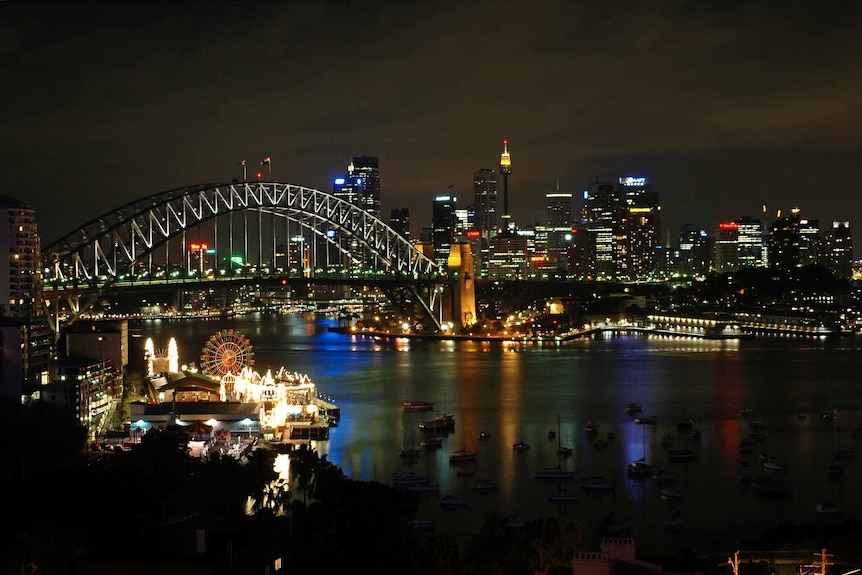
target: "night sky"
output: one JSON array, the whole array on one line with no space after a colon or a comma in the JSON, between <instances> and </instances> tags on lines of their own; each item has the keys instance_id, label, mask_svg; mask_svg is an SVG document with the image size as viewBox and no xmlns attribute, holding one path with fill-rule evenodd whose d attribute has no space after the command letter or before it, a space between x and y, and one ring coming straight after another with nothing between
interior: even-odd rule
<instances>
[{"instance_id":1,"label":"night sky","mask_svg":"<svg viewBox=\"0 0 862 575\"><path fill-rule=\"evenodd\" d=\"M1 192L23 200L37 210L43 245L123 203L174 188L241 177L240 160L248 160L251 175L264 157L272 157L272 179L327 190L353 157L367 154L380 158L384 218L392 207L410 207L414 235L429 224L432 198L452 185L462 207L470 203L473 171L498 167L503 138L509 140L513 167L509 195L514 218L521 226L544 220L544 194L557 188L579 194L590 181L628 175L648 176L661 197L665 233L692 222L712 231L720 221L759 213L765 201L771 222L777 211L797 207L824 227L833 220L849 220L855 228L858 258L862 240L862 2L591 2L500 1L420 2L0 2Z\"/></svg>"}]
</instances>

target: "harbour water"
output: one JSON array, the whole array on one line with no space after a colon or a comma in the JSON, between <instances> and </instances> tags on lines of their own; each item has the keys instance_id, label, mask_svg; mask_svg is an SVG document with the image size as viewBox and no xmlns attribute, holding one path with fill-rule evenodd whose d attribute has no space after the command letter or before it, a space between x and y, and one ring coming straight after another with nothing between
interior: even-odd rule
<instances>
[{"instance_id":1,"label":"harbour water","mask_svg":"<svg viewBox=\"0 0 862 575\"><path fill-rule=\"evenodd\" d=\"M182 363L197 362L206 339L218 329L231 328L245 333L253 345L257 370L282 367L311 375L321 392L332 396L341 407L341 424L314 447L353 479L391 483L393 473L411 470L440 485L439 493L422 493L419 515L464 539L478 530L490 512L529 520L550 515L580 522L584 547L595 547L601 537L596 529L609 514L628 524L639 545L657 548L687 545L697 552L724 552L780 522L831 522L862 516L862 492L854 488L862 476L862 461L848 461L841 478L826 476L835 447L847 448L861 442L850 431L862 422L862 341L857 336L827 339L762 337L746 340L701 340L634 335L577 340L561 345L371 339L328 332L335 322L313 315L248 315L225 320L142 321L134 326L162 348L175 336ZM402 462L399 451L419 446L423 436L418 424L439 412L452 413L456 425L437 450L427 452L414 464ZM578 480L597 475L614 490L583 490L577 481L561 482L535 479L536 471L558 465L577 470ZM629 463L641 457L679 479L665 494L652 478L635 481L625 473ZM774 477L788 486L787 494L765 493L738 479L739 463L747 461L754 477ZM750 436L749 421L757 419L768 431L746 454L738 451L739 441ZM643 406L642 415L656 415L656 425L637 425L625 407L635 401ZM450 494L469 500L469 509L441 510L437 497ZM403 412L402 400L435 401L435 412ZM475 461L453 466L448 457L460 448L477 452ZM829 501L843 509L843 515L826 517L815 513L818 502ZM687 463L669 462L669 449L690 449L695 458ZM690 419L702 432L699 438L678 429L678 422ZM563 489L578 501L550 502L547 496ZM470 489L479 478L499 483L496 490ZM772 472L761 465L764 452L784 469ZM558 446L572 447L572 457L558 459ZM606 448L595 448L593 441L614 434ZM823 409L838 411L837 420L820 418ZM599 426L596 435L584 431L588 421ZM665 522L673 517L684 522L670 529ZM512 450L519 440L529 445L527 450ZM671 445L661 445L665 435L672 439Z\"/></svg>"}]
</instances>

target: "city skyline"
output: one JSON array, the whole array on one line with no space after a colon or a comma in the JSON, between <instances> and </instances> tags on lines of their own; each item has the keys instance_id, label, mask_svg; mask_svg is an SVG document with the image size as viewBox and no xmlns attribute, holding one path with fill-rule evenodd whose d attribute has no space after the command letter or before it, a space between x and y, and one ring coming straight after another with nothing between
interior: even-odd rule
<instances>
[{"instance_id":1,"label":"city skyline","mask_svg":"<svg viewBox=\"0 0 862 575\"><path fill-rule=\"evenodd\" d=\"M515 2L366 3L348 8L338 3L242 4L58 3L2 3L0 67L9 85L0 98L8 115L0 159L7 193L31 205L40 215L40 233L47 243L113 208L164 190L242 177L242 159L250 176L261 167L272 179L329 191L351 157L379 157L384 220L392 208L410 207L413 236L430 222L433 196L448 190L462 202L472 196L472 175L481 168L498 168L503 139L509 141L513 169L509 184L512 218L522 226L543 220L545 194L559 189L577 196L590 182L628 175L648 176L661 197L663 229L675 241L680 226L690 222L712 231L720 222L759 214L764 202L770 219L795 207L825 227L834 220L862 221L862 206L855 199L862 121L855 109L862 8L850 3L831 4L829 13L814 4L755 2L736 4L664 2L644 10L636 3L607 5L546 1L525 10Z\"/></svg>"}]
</instances>

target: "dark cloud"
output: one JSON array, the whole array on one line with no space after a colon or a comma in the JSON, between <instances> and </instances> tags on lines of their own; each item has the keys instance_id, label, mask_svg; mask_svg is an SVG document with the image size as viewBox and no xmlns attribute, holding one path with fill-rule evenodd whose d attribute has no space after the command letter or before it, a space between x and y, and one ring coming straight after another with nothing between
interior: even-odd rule
<instances>
[{"instance_id":1,"label":"dark cloud","mask_svg":"<svg viewBox=\"0 0 862 575\"><path fill-rule=\"evenodd\" d=\"M692 221L711 229L720 220L758 212L761 198L775 208L799 205L808 217L862 222L862 206L856 198L862 130L859 112L862 9L856 3L772 2L523 2L519 1L214 3L0 2L0 101L5 115L0 155L5 191L34 205L45 237L49 240L119 204L166 189L238 177L237 161L273 157L273 177L327 190L331 178L344 170L352 155L370 154L380 157L385 207L410 206L416 231L428 223L432 196L450 184L466 199L474 170L497 165L503 137L512 141L512 206L517 220L527 223L541 215L543 194L557 187L577 192L590 181L632 172L649 176L660 192L668 228Z\"/></svg>"}]
</instances>

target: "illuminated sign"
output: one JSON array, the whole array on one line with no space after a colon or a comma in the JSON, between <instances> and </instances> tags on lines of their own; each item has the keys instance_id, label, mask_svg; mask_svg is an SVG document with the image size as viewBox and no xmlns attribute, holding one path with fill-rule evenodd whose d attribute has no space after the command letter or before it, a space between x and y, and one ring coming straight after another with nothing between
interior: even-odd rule
<instances>
[{"instance_id":1,"label":"illuminated sign","mask_svg":"<svg viewBox=\"0 0 862 575\"><path fill-rule=\"evenodd\" d=\"M466 232L466 236L472 238L480 237L481 233L479 230L469 230Z\"/></svg>"},{"instance_id":2,"label":"illuminated sign","mask_svg":"<svg viewBox=\"0 0 862 575\"><path fill-rule=\"evenodd\" d=\"M536 255L538 256L532 256L531 260L534 262L542 262L546 261L546 260L545 256L541 255Z\"/></svg>"},{"instance_id":3,"label":"illuminated sign","mask_svg":"<svg viewBox=\"0 0 862 575\"><path fill-rule=\"evenodd\" d=\"M343 178L336 178L334 181L335 185L344 185L345 181L345 179Z\"/></svg>"},{"instance_id":4,"label":"illuminated sign","mask_svg":"<svg viewBox=\"0 0 862 575\"><path fill-rule=\"evenodd\" d=\"M653 208L630 208L630 212L633 213L648 213L653 211Z\"/></svg>"},{"instance_id":5,"label":"illuminated sign","mask_svg":"<svg viewBox=\"0 0 862 575\"><path fill-rule=\"evenodd\" d=\"M331 229L326 231L326 236L331 239L332 237L333 239L336 235L336 230Z\"/></svg>"},{"instance_id":6,"label":"illuminated sign","mask_svg":"<svg viewBox=\"0 0 862 575\"><path fill-rule=\"evenodd\" d=\"M451 196L445 195L447 196L437 196L434 200L439 202L442 201L449 201L452 199Z\"/></svg>"},{"instance_id":7,"label":"illuminated sign","mask_svg":"<svg viewBox=\"0 0 862 575\"><path fill-rule=\"evenodd\" d=\"M230 259L231 262L238 265L244 265L244 260L242 256L232 256Z\"/></svg>"},{"instance_id":8,"label":"illuminated sign","mask_svg":"<svg viewBox=\"0 0 862 575\"><path fill-rule=\"evenodd\" d=\"M589 192L588 190L584 190L583 193L583 199L585 200L589 199Z\"/></svg>"},{"instance_id":9,"label":"illuminated sign","mask_svg":"<svg viewBox=\"0 0 862 575\"><path fill-rule=\"evenodd\" d=\"M216 250L213 248L209 248L211 249L206 249L205 252L208 255L214 255L216 254Z\"/></svg>"},{"instance_id":10,"label":"illuminated sign","mask_svg":"<svg viewBox=\"0 0 862 575\"><path fill-rule=\"evenodd\" d=\"M208 248L208 244L204 243L191 243L188 248L192 251L206 251Z\"/></svg>"},{"instance_id":11,"label":"illuminated sign","mask_svg":"<svg viewBox=\"0 0 862 575\"><path fill-rule=\"evenodd\" d=\"M726 230L738 230L738 224L734 222L729 222L731 223L720 223L719 225L719 229Z\"/></svg>"},{"instance_id":12,"label":"illuminated sign","mask_svg":"<svg viewBox=\"0 0 862 575\"><path fill-rule=\"evenodd\" d=\"M647 177L634 177L631 176L627 177L623 177L619 178L619 183L626 186L637 187L644 186L647 181Z\"/></svg>"}]
</instances>

